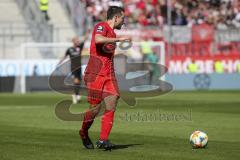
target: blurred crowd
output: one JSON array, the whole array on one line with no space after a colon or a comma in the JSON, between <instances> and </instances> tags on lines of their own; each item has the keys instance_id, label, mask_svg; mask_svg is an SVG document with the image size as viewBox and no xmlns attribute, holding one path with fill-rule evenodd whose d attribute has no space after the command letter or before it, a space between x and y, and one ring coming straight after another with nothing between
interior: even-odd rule
<instances>
[{"instance_id":1,"label":"blurred crowd","mask_svg":"<svg viewBox=\"0 0 240 160\"><path fill-rule=\"evenodd\" d=\"M85 3L88 15L90 15L93 22L96 22L104 20L106 16L106 11L108 7L113 5L120 6L124 7L126 16L126 23L130 26L155 26L162 27L163 25L168 23L167 12L167 7L171 8L171 25L184 25L191 26L195 24L207 23L215 26L216 28L223 29L231 27L240 27L240 0L171 0L171 4L166 1L168 0L79 0Z\"/></svg>"}]
</instances>

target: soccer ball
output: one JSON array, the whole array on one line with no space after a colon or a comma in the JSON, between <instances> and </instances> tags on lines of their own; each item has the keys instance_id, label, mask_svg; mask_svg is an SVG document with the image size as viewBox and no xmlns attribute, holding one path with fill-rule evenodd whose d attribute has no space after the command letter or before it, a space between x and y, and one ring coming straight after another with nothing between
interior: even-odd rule
<instances>
[{"instance_id":1,"label":"soccer ball","mask_svg":"<svg viewBox=\"0 0 240 160\"><path fill-rule=\"evenodd\" d=\"M190 144L191 144L193 148L205 148L207 146L208 142L208 138L207 134L201 131L195 131L191 134L190 139Z\"/></svg>"}]
</instances>

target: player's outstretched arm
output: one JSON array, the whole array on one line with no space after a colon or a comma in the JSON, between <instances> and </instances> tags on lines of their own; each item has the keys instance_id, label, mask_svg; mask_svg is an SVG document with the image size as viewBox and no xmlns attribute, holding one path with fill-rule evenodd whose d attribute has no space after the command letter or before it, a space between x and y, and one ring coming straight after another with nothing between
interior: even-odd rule
<instances>
[{"instance_id":1,"label":"player's outstretched arm","mask_svg":"<svg viewBox=\"0 0 240 160\"><path fill-rule=\"evenodd\" d=\"M129 37L125 37L111 38L105 37L99 34L96 34L95 37L95 42L96 44L101 43L113 43L123 41L131 41L131 38Z\"/></svg>"}]
</instances>

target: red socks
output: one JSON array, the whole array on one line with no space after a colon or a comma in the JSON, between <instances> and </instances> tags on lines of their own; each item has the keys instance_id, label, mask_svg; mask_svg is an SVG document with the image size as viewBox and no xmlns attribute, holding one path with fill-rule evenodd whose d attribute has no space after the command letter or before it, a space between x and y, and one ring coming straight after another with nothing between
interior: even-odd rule
<instances>
[{"instance_id":1,"label":"red socks","mask_svg":"<svg viewBox=\"0 0 240 160\"><path fill-rule=\"evenodd\" d=\"M83 121L81 130L85 132L89 131L88 130L91 126L94 120L94 118L92 118L91 110L90 112L89 110L85 113L84 120Z\"/></svg>"},{"instance_id":2,"label":"red socks","mask_svg":"<svg viewBox=\"0 0 240 160\"><path fill-rule=\"evenodd\" d=\"M102 116L102 120L101 124L102 123L100 135L100 140L108 140L109 135L113 125L114 115L114 111L110 110L106 110L104 113L103 118ZM84 117L84 121L83 121L81 130L86 133L91 126L94 120L94 118L92 118L92 116L91 111L87 111Z\"/></svg>"},{"instance_id":3,"label":"red socks","mask_svg":"<svg viewBox=\"0 0 240 160\"><path fill-rule=\"evenodd\" d=\"M100 136L100 140L108 140L108 137L112 128L113 124L114 116L114 111L110 110L106 110L102 118L102 123Z\"/></svg>"}]
</instances>

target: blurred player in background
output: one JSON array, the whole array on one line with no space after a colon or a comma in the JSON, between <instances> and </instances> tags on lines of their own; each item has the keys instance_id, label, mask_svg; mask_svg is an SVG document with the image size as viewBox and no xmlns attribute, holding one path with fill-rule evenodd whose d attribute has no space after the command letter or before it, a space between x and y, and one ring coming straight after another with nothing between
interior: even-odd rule
<instances>
[{"instance_id":1,"label":"blurred player in background","mask_svg":"<svg viewBox=\"0 0 240 160\"><path fill-rule=\"evenodd\" d=\"M81 99L80 93L79 92L79 88L78 86L80 85L82 77L81 62L81 53L83 49L84 45L85 42L88 36L88 31L83 40L81 43L78 37L74 37L72 40L73 46L67 49L67 50L64 57L62 58L58 64L60 64L69 56L71 64L71 70L73 82L75 87L74 88L74 93L72 96L72 98L73 104L77 104Z\"/></svg>"},{"instance_id":2,"label":"blurred player in background","mask_svg":"<svg viewBox=\"0 0 240 160\"><path fill-rule=\"evenodd\" d=\"M88 149L93 149L94 147L88 135L88 131L92 124L96 115L99 113L102 100L105 104L104 113L102 118L101 127L100 138L96 144L97 148L102 148L107 150L111 150L114 146L108 139L111 129L113 125L114 114L119 96L118 87L114 71L113 59L116 46L116 42L132 41L129 37L122 37L116 38L116 33L115 35L114 29L120 30L124 22L124 9L120 7L112 6L107 10L107 21L96 24L93 31L90 50L90 57L85 73L84 80L88 90L88 101L90 104L90 109L86 112L82 126L79 132L81 138L84 146Z\"/></svg>"}]
</instances>

